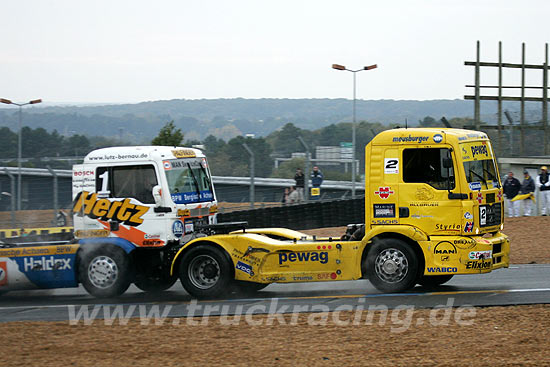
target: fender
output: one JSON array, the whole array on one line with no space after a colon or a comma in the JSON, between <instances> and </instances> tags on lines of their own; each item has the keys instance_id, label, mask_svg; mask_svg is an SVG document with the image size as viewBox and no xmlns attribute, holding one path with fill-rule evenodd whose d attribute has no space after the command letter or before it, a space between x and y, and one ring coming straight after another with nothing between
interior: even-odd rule
<instances>
[{"instance_id":1,"label":"fender","mask_svg":"<svg viewBox=\"0 0 550 367\"><path fill-rule=\"evenodd\" d=\"M413 241L417 242L424 241L428 241L429 239L428 235L423 231L417 227L406 225L379 225L366 232L365 236L363 241L371 241L375 237L387 233L397 233L409 238Z\"/></svg>"},{"instance_id":2,"label":"fender","mask_svg":"<svg viewBox=\"0 0 550 367\"><path fill-rule=\"evenodd\" d=\"M183 252L190 248L190 247L206 241L207 242L213 243L217 245L223 249L227 254L231 253L230 249L235 248L222 240L229 235L215 235L213 236L203 237L199 237L188 242L183 247L179 249L174 258L170 267L170 275L172 276L175 271L174 269L176 264L179 260ZM233 261L230 255L227 257ZM233 237L232 235L229 236Z\"/></svg>"},{"instance_id":3,"label":"fender","mask_svg":"<svg viewBox=\"0 0 550 367\"><path fill-rule=\"evenodd\" d=\"M420 242L425 241L429 241L428 235L423 231L416 227L407 225L380 225L373 228L366 233L362 241L363 246L362 255L357 257L357 261L359 261L356 265L358 269L362 269L362 263L365 257L366 251L372 244L374 238L381 235L386 235L390 238L392 234L398 234L407 238L419 244L421 251L423 251Z\"/></svg>"},{"instance_id":4,"label":"fender","mask_svg":"<svg viewBox=\"0 0 550 367\"><path fill-rule=\"evenodd\" d=\"M129 255L137 246L127 240L121 238L115 237L98 237L96 238L88 238L80 239L78 243L82 246L91 245L110 244L119 247L124 250Z\"/></svg>"}]
</instances>

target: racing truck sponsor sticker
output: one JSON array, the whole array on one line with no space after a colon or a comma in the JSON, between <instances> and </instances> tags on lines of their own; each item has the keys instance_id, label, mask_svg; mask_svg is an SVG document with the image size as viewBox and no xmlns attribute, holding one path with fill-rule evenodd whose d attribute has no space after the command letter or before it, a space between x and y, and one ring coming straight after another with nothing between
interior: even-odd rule
<instances>
[{"instance_id":1,"label":"racing truck sponsor sticker","mask_svg":"<svg viewBox=\"0 0 550 367\"><path fill-rule=\"evenodd\" d=\"M455 255L457 254L457 250L455 246L450 242L446 241L442 241L437 244L434 248L434 254L437 255Z\"/></svg>"},{"instance_id":2,"label":"racing truck sponsor sticker","mask_svg":"<svg viewBox=\"0 0 550 367\"><path fill-rule=\"evenodd\" d=\"M470 190L475 191L479 191L483 188L482 187L480 182L472 182L468 184L470 185L469 186Z\"/></svg>"},{"instance_id":3,"label":"racing truck sponsor sticker","mask_svg":"<svg viewBox=\"0 0 550 367\"><path fill-rule=\"evenodd\" d=\"M390 189L392 188L390 187L379 187L378 191L375 191L374 194L377 195L382 199L388 199L390 195L394 194L394 191Z\"/></svg>"},{"instance_id":4,"label":"racing truck sponsor sticker","mask_svg":"<svg viewBox=\"0 0 550 367\"><path fill-rule=\"evenodd\" d=\"M466 269L476 269L478 270L491 269L492 263L492 261L490 260L488 261L468 261L466 264Z\"/></svg>"},{"instance_id":5,"label":"racing truck sponsor sticker","mask_svg":"<svg viewBox=\"0 0 550 367\"><path fill-rule=\"evenodd\" d=\"M240 261L238 261L236 265L236 269L248 274L251 276L255 275L252 269L252 266L247 264Z\"/></svg>"},{"instance_id":6,"label":"racing truck sponsor sticker","mask_svg":"<svg viewBox=\"0 0 550 367\"><path fill-rule=\"evenodd\" d=\"M395 204L373 204L373 214L374 218L394 218L395 216Z\"/></svg>"},{"instance_id":7,"label":"racing truck sponsor sticker","mask_svg":"<svg viewBox=\"0 0 550 367\"><path fill-rule=\"evenodd\" d=\"M194 151L190 149L179 149L177 150L172 150L172 154L177 158L191 158L196 157L195 151Z\"/></svg>"},{"instance_id":8,"label":"racing truck sponsor sticker","mask_svg":"<svg viewBox=\"0 0 550 367\"><path fill-rule=\"evenodd\" d=\"M180 238L184 233L184 225L182 221L180 220L176 220L172 225L172 231L175 237Z\"/></svg>"},{"instance_id":9,"label":"racing truck sponsor sticker","mask_svg":"<svg viewBox=\"0 0 550 367\"><path fill-rule=\"evenodd\" d=\"M149 209L149 207L135 204L132 204L128 198L121 200L98 199L98 194L82 191L76 195L73 205L73 212L81 216L87 216L93 219L99 219L105 221L112 219L131 226L137 226L143 223L144 219L142 217Z\"/></svg>"},{"instance_id":10,"label":"racing truck sponsor sticker","mask_svg":"<svg viewBox=\"0 0 550 367\"><path fill-rule=\"evenodd\" d=\"M455 273L458 271L457 267L428 267L428 272L431 273Z\"/></svg>"},{"instance_id":11,"label":"racing truck sponsor sticker","mask_svg":"<svg viewBox=\"0 0 550 367\"><path fill-rule=\"evenodd\" d=\"M279 253L279 265L283 265L287 262L318 262L321 264L326 264L328 261L328 252L319 252L314 251L310 252L283 252Z\"/></svg>"},{"instance_id":12,"label":"racing truck sponsor sticker","mask_svg":"<svg viewBox=\"0 0 550 367\"><path fill-rule=\"evenodd\" d=\"M491 259L492 257L492 251L490 250L486 250L488 251L471 251L469 254L469 259L474 260Z\"/></svg>"},{"instance_id":13,"label":"racing truck sponsor sticker","mask_svg":"<svg viewBox=\"0 0 550 367\"><path fill-rule=\"evenodd\" d=\"M411 143L416 143L420 144L424 142L427 142L429 138L428 136L414 136L408 135L410 136L400 137L395 137L393 138L393 142L398 143L404 142Z\"/></svg>"}]
</instances>

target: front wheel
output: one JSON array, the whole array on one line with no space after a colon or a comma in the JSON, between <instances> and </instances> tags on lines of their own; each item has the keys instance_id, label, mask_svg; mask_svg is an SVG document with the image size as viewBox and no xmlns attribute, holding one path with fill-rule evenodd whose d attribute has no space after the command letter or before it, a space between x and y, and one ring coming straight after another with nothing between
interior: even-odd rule
<instances>
[{"instance_id":1,"label":"front wheel","mask_svg":"<svg viewBox=\"0 0 550 367\"><path fill-rule=\"evenodd\" d=\"M418 268L418 259L416 254L412 248L408 244L401 240L388 238L376 241L370 250L366 259L366 269L369 281L380 291L390 293L398 293L412 288L415 284Z\"/></svg>"},{"instance_id":2,"label":"front wheel","mask_svg":"<svg viewBox=\"0 0 550 367\"><path fill-rule=\"evenodd\" d=\"M199 245L186 252L178 270L181 282L186 291L191 295L198 298L213 298L220 297L231 291L231 283L233 280L233 269L227 256L219 249L215 247L207 245Z\"/></svg>"},{"instance_id":3,"label":"front wheel","mask_svg":"<svg viewBox=\"0 0 550 367\"><path fill-rule=\"evenodd\" d=\"M454 275L434 275L430 276L422 276L418 282L421 286L428 288L435 287L443 284L449 281L453 276Z\"/></svg>"},{"instance_id":4,"label":"front wheel","mask_svg":"<svg viewBox=\"0 0 550 367\"><path fill-rule=\"evenodd\" d=\"M88 249L84 246L82 250L79 267L79 278L85 289L92 295L99 298L114 297L123 294L128 288L131 282L132 277L130 260L128 256L121 248L110 245L101 245L92 249Z\"/></svg>"}]
</instances>

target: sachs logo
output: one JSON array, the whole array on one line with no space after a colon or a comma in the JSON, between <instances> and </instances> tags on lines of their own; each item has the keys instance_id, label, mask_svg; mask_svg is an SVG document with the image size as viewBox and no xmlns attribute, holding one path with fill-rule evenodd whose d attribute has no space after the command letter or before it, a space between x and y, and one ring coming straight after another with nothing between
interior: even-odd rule
<instances>
[{"instance_id":1,"label":"sachs logo","mask_svg":"<svg viewBox=\"0 0 550 367\"><path fill-rule=\"evenodd\" d=\"M394 193L394 191L389 187L379 187L378 191L375 191L374 194L379 196L382 199L387 199L390 195Z\"/></svg>"}]
</instances>

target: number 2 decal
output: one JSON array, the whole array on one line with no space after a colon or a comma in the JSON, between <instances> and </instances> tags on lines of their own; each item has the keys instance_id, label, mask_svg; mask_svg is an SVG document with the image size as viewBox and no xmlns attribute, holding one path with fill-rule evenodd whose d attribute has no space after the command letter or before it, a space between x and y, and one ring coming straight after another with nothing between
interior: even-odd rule
<instances>
[{"instance_id":1,"label":"number 2 decal","mask_svg":"<svg viewBox=\"0 0 550 367\"><path fill-rule=\"evenodd\" d=\"M387 174L398 174L399 172L399 159L397 158L385 158L384 163L384 173Z\"/></svg>"}]
</instances>

